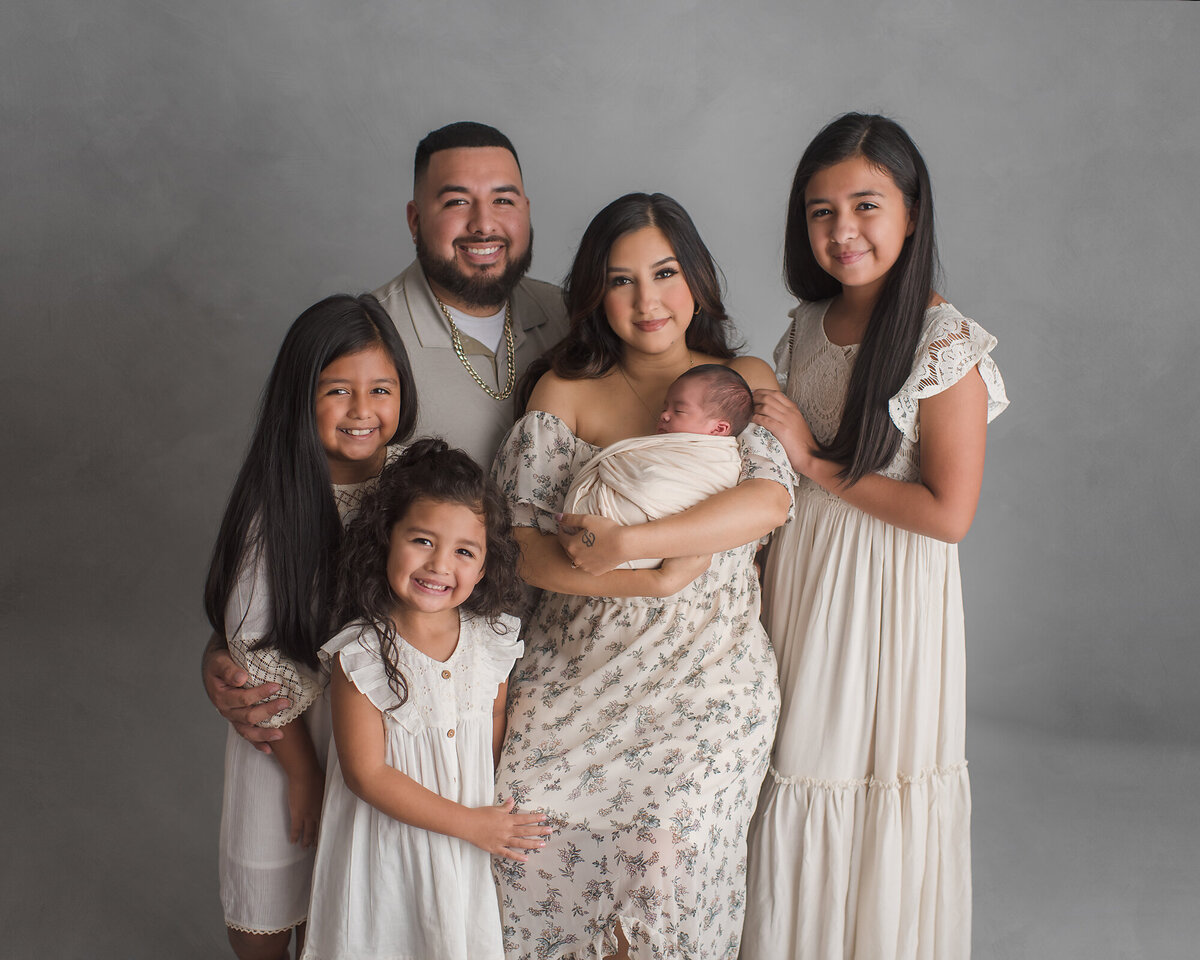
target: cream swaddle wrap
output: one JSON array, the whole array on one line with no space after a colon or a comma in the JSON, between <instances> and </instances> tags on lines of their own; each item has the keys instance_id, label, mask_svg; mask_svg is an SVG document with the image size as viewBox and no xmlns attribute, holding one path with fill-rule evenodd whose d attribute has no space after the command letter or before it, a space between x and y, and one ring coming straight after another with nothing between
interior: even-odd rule
<instances>
[{"instance_id":1,"label":"cream swaddle wrap","mask_svg":"<svg viewBox=\"0 0 1200 960\"><path fill-rule=\"evenodd\" d=\"M716 493L737 485L741 471L741 457L736 437L681 433L667 433L626 439L605 447L579 471L569 489L563 507L563 513L596 514L625 525L638 524L680 512ZM662 558L631 560L619 566L629 569L657 567Z\"/></svg>"}]
</instances>

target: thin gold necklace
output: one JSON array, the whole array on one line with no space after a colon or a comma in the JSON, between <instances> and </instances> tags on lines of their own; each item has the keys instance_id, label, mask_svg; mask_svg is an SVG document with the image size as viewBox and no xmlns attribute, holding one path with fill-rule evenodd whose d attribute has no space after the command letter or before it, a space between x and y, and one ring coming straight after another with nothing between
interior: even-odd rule
<instances>
[{"instance_id":1,"label":"thin gold necklace","mask_svg":"<svg viewBox=\"0 0 1200 960\"><path fill-rule=\"evenodd\" d=\"M617 367L630 390L653 420L658 418L658 417L635 388L625 372L622 362L618 361ZM688 354L688 366L689 370L695 364L689 349Z\"/></svg>"},{"instance_id":2,"label":"thin gold necklace","mask_svg":"<svg viewBox=\"0 0 1200 960\"><path fill-rule=\"evenodd\" d=\"M496 400L505 400L510 396L515 384L515 349L511 313L511 299L505 304L504 337L507 354L507 373L505 387L501 393L494 392L472 366L465 353L459 331L447 306L435 296L437 302L450 326L453 348L461 363L481 389L490 397Z\"/></svg>"}]
</instances>

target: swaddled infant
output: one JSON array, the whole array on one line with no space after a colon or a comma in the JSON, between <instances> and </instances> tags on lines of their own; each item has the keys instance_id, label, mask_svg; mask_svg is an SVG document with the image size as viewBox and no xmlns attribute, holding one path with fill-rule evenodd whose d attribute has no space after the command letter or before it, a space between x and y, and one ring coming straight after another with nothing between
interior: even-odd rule
<instances>
[{"instance_id":1,"label":"swaddled infant","mask_svg":"<svg viewBox=\"0 0 1200 960\"><path fill-rule=\"evenodd\" d=\"M578 473L566 496L563 513L597 514L627 526L656 519L687 509L713 494L736 485L742 469L737 436L749 424L753 411L753 395L743 378L733 370L717 364L706 364L690 368L670 385L655 435L625 439L604 448ZM661 559L639 559L621 565L633 569L659 566Z\"/></svg>"}]
</instances>

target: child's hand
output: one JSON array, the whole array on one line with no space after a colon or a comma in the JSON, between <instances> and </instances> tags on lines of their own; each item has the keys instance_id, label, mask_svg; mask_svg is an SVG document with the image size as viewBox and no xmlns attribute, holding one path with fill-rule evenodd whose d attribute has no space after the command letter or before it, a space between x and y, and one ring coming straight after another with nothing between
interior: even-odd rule
<instances>
[{"instance_id":1,"label":"child's hand","mask_svg":"<svg viewBox=\"0 0 1200 960\"><path fill-rule=\"evenodd\" d=\"M538 812L517 814L513 812L515 801L511 797L499 806L468 808L468 823L463 838L490 854L525 863L529 858L521 851L539 849L545 846L544 837L552 833L552 828L543 824L544 814Z\"/></svg>"},{"instance_id":2,"label":"child's hand","mask_svg":"<svg viewBox=\"0 0 1200 960\"><path fill-rule=\"evenodd\" d=\"M665 558L659 571L663 587L662 597L671 596L690 584L707 570L711 562L712 555L703 555Z\"/></svg>"},{"instance_id":3,"label":"child's hand","mask_svg":"<svg viewBox=\"0 0 1200 960\"><path fill-rule=\"evenodd\" d=\"M795 471L806 476L810 476L814 459L813 450L818 446L803 415L792 400L778 390L761 389L753 391L755 412L752 421L765 427L779 440Z\"/></svg>"},{"instance_id":4,"label":"child's hand","mask_svg":"<svg viewBox=\"0 0 1200 960\"><path fill-rule=\"evenodd\" d=\"M289 778L288 789L288 803L290 818L289 842L297 843L306 848L316 844L323 800L324 778L318 769L315 775L307 775Z\"/></svg>"}]
</instances>

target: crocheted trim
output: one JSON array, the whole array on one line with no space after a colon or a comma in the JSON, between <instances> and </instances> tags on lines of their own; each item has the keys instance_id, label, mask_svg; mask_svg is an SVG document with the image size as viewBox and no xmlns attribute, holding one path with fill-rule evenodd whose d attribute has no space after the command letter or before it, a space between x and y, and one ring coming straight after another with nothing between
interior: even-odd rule
<instances>
[{"instance_id":1,"label":"crocheted trim","mask_svg":"<svg viewBox=\"0 0 1200 960\"><path fill-rule=\"evenodd\" d=\"M307 916L305 916L288 926L272 930L259 930L251 929L225 920L225 925L230 929L247 934L269 936L291 931L296 927L307 922Z\"/></svg>"},{"instance_id":2,"label":"crocheted trim","mask_svg":"<svg viewBox=\"0 0 1200 960\"><path fill-rule=\"evenodd\" d=\"M769 774L780 786L799 786L830 790L858 789L865 786L880 789L897 789L959 774L967 768L967 761L963 760L946 767L931 767L914 776L902 776L894 780L885 781L870 777L861 779L827 780L805 777L789 777L781 775L773 766L769 766Z\"/></svg>"}]
</instances>

